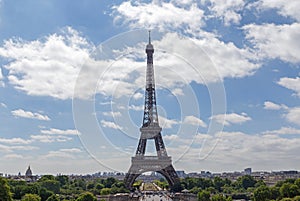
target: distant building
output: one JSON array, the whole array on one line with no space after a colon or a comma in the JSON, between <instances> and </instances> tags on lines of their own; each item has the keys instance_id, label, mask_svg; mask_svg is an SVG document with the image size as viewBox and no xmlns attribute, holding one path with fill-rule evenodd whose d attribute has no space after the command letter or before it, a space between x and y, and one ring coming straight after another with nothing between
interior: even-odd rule
<instances>
[{"instance_id":1,"label":"distant building","mask_svg":"<svg viewBox=\"0 0 300 201\"><path fill-rule=\"evenodd\" d=\"M178 171L176 171L176 172L180 179L181 178L185 178L186 176L185 172L182 170Z\"/></svg>"},{"instance_id":2,"label":"distant building","mask_svg":"<svg viewBox=\"0 0 300 201\"><path fill-rule=\"evenodd\" d=\"M32 177L32 171L29 165L27 171L26 169L25 177Z\"/></svg>"},{"instance_id":3,"label":"distant building","mask_svg":"<svg viewBox=\"0 0 300 201\"><path fill-rule=\"evenodd\" d=\"M244 168L244 173L247 175L251 175L252 171L252 168L246 168L245 170Z\"/></svg>"}]
</instances>

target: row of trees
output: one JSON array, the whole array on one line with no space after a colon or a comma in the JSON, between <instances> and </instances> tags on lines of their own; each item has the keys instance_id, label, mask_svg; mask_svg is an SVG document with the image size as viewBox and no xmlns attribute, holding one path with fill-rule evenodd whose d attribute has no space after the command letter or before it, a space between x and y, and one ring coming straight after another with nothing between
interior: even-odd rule
<instances>
[{"instance_id":1,"label":"row of trees","mask_svg":"<svg viewBox=\"0 0 300 201\"><path fill-rule=\"evenodd\" d=\"M81 178L77 178L71 179L67 176L63 175L59 176L47 175L43 175L37 182L33 182L27 183L26 181L18 180L7 180L0 177L0 201L6 201L17 200L28 201L26 200L35 201L54 201L58 200L79 201L92 201L96 200L96 195L101 195L114 194L120 192L129 192L125 187L123 182L119 181L114 178L101 179Z\"/></svg>"},{"instance_id":2,"label":"row of trees","mask_svg":"<svg viewBox=\"0 0 300 201\"><path fill-rule=\"evenodd\" d=\"M242 199L258 201L281 200L285 200L300 201L300 179L288 179L284 181L280 181L274 186L268 186L261 180L255 180L251 175L246 175L241 177L240 177L234 182L228 179L223 179L219 177L216 177L212 179L198 178L186 178L181 180L179 184L175 185L173 188L174 191L180 191L186 188L190 192L198 195L198 201L229 201L235 199ZM166 188L168 184L163 180L155 181L157 185L163 188Z\"/></svg>"},{"instance_id":3,"label":"row of trees","mask_svg":"<svg viewBox=\"0 0 300 201\"><path fill-rule=\"evenodd\" d=\"M30 201L56 201L60 200L77 201L96 201L96 195L103 195L129 192L125 187L123 182L112 178L103 179L79 178L70 179L68 176L59 176L45 175L36 182L32 183L28 183L24 181L8 180L0 177L0 201L10 201L15 200ZM198 201L229 201L235 199L250 199L256 201L278 200L287 201L300 201L300 179L286 179L288 180L278 182L275 186L268 186L261 180L256 180L248 174L237 179L237 181L233 181L216 177L212 179L198 178L189 178L181 179L180 183L174 186L171 190L179 192L186 188L190 192L198 195ZM163 179L155 181L156 184L163 188L168 188L167 182ZM136 181L134 185L137 189L141 185L142 181Z\"/></svg>"}]
</instances>

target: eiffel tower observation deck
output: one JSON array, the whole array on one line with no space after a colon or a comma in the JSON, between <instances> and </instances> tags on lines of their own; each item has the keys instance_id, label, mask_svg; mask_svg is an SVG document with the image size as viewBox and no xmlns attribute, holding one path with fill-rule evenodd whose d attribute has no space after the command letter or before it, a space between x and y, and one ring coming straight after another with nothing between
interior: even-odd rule
<instances>
[{"instance_id":1,"label":"eiffel tower observation deck","mask_svg":"<svg viewBox=\"0 0 300 201\"><path fill-rule=\"evenodd\" d=\"M132 189L132 186L136 178L143 173L151 171L157 172L161 174L165 177L168 182L171 188L175 183L179 182L179 178L172 164L172 160L170 156L168 156L162 137L161 133L162 129L159 125L157 109L156 100L155 84L153 62L153 58L154 48L151 42L150 30L149 32L149 41L146 47L147 60L146 79L145 98L144 109L144 113L142 126L140 129L141 134L135 156L131 160L131 166L128 172L125 177L124 182L128 189ZM147 156L145 155L147 140L154 140L157 156Z\"/></svg>"}]
</instances>

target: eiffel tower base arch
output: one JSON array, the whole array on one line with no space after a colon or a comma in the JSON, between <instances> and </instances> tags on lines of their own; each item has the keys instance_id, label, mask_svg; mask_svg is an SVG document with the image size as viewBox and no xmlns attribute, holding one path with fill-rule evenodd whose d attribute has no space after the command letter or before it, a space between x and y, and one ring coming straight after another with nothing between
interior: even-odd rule
<instances>
[{"instance_id":1,"label":"eiffel tower base arch","mask_svg":"<svg viewBox=\"0 0 300 201\"><path fill-rule=\"evenodd\" d=\"M166 157L148 156L134 156L136 157L132 157L132 163L130 168L128 172L125 177L124 181L125 185L128 189L133 190L133 184L137 177L146 172L150 172L150 171L159 173L165 177L170 187L171 187L178 182L179 182L179 179L175 170L173 166L172 165L171 157L165 156Z\"/></svg>"}]
</instances>

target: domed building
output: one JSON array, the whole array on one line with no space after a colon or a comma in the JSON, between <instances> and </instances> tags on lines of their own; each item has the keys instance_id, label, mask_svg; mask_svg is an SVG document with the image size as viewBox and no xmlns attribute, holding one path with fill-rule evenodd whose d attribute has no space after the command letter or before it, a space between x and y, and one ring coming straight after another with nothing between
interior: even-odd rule
<instances>
[{"instance_id":1,"label":"domed building","mask_svg":"<svg viewBox=\"0 0 300 201\"><path fill-rule=\"evenodd\" d=\"M32 177L32 171L29 164L27 171L26 169L25 177Z\"/></svg>"}]
</instances>

